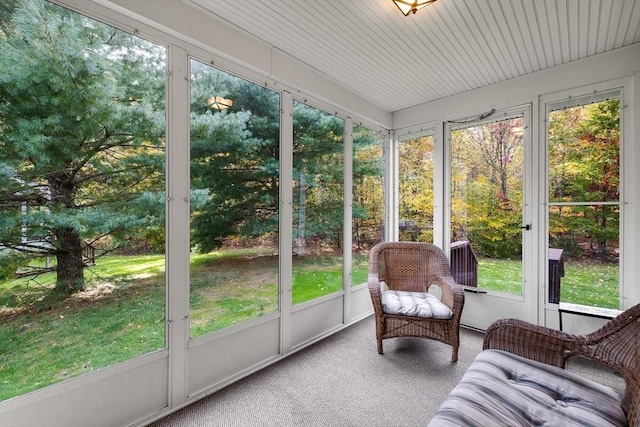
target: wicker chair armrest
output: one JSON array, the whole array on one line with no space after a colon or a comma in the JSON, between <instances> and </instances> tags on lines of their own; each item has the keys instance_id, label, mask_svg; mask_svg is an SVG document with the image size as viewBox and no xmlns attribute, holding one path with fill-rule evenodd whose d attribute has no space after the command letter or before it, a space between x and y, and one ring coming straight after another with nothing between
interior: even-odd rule
<instances>
[{"instance_id":1,"label":"wicker chair armrest","mask_svg":"<svg viewBox=\"0 0 640 427\"><path fill-rule=\"evenodd\" d=\"M376 312L382 312L382 302L381 295L382 297L381 287L378 274L372 273L368 273L368 287L372 301L373 307Z\"/></svg>"},{"instance_id":2,"label":"wicker chair armrest","mask_svg":"<svg viewBox=\"0 0 640 427\"><path fill-rule=\"evenodd\" d=\"M461 313L463 308L465 296L463 287L455 282L452 276L439 276L433 284L441 288L442 292L441 301L455 312Z\"/></svg>"},{"instance_id":3,"label":"wicker chair armrest","mask_svg":"<svg viewBox=\"0 0 640 427\"><path fill-rule=\"evenodd\" d=\"M517 319L501 319L489 326L485 333L483 345L483 349L499 349L533 360L559 367L564 368L566 360L570 357L579 354L588 355L584 348L588 344L584 336L575 335L541 326L536 325Z\"/></svg>"}]
</instances>

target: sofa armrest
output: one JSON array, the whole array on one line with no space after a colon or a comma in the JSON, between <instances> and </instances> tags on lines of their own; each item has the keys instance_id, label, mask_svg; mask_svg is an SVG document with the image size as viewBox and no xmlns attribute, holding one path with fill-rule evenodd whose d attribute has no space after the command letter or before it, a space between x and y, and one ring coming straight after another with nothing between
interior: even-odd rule
<instances>
[{"instance_id":1,"label":"sofa armrest","mask_svg":"<svg viewBox=\"0 0 640 427\"><path fill-rule=\"evenodd\" d=\"M628 418L629 425L640 426L640 304L636 304L605 324L602 328L585 335L575 335L514 319L503 319L495 322L486 330L483 349L493 348L504 350L523 357L563 368L567 359L575 355L580 355L604 363L622 374L626 383L626 389L623 401L623 407Z\"/></svg>"},{"instance_id":2,"label":"sofa armrest","mask_svg":"<svg viewBox=\"0 0 640 427\"><path fill-rule=\"evenodd\" d=\"M575 335L541 326L536 325L517 319L502 319L495 322L486 330L482 349L499 349L533 360L559 367L564 368L566 360L570 357L577 354L585 354L583 347L587 344L584 336Z\"/></svg>"}]
</instances>

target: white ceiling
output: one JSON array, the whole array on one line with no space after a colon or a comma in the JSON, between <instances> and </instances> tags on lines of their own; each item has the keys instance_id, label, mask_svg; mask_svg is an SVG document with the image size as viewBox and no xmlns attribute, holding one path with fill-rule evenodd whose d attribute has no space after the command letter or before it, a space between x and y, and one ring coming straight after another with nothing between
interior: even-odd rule
<instances>
[{"instance_id":1,"label":"white ceiling","mask_svg":"<svg viewBox=\"0 0 640 427\"><path fill-rule=\"evenodd\" d=\"M640 42L640 0L440 0L409 17L404 17L391 0L188 0L221 19L300 60L366 99L385 106L388 111L396 111Z\"/></svg>"}]
</instances>

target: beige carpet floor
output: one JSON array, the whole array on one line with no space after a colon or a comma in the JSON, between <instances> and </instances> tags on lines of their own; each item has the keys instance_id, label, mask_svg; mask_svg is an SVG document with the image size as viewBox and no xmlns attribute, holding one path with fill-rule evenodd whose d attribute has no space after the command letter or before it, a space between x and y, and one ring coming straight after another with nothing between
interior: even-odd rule
<instances>
[{"instance_id":1,"label":"beige carpet floor","mask_svg":"<svg viewBox=\"0 0 640 427\"><path fill-rule=\"evenodd\" d=\"M269 367L264 369L158 421L151 423L151 427L278 427L299 426L374 427L379 426L394 427L425 426L449 392L458 381L482 347L482 333L462 328L459 362L450 362L451 351L449 346L431 340L408 338L397 338L384 341L385 354L379 355L376 350L373 318L370 317ZM600 382L621 390L623 383L620 377L595 365L578 360L568 367Z\"/></svg>"}]
</instances>

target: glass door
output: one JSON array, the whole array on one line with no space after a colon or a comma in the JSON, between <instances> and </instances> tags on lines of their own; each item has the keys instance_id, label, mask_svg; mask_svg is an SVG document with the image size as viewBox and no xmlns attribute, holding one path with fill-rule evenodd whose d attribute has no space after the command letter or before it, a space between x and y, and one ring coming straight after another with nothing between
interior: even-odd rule
<instances>
[{"instance_id":1,"label":"glass door","mask_svg":"<svg viewBox=\"0 0 640 427\"><path fill-rule=\"evenodd\" d=\"M524 113L503 115L493 120L481 120L451 124L449 128L450 170L450 195L449 214L450 236L450 256L452 271L457 282L465 286L467 301L462 323L483 329L496 319L507 316L524 317L524 242L531 227L525 216L525 132L526 126Z\"/></svg>"}]
</instances>

